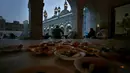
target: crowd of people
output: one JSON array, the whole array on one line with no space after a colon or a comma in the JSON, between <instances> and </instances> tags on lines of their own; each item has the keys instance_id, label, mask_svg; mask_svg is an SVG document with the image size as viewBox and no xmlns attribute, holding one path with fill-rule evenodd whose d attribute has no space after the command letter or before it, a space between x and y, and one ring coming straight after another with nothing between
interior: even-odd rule
<instances>
[{"instance_id":1,"label":"crowd of people","mask_svg":"<svg viewBox=\"0 0 130 73\"><path fill-rule=\"evenodd\" d=\"M78 34L77 35L76 31L71 31L66 35L64 35L64 31L60 28L59 28L58 24L54 30L53 28L52 34L50 37L49 33L46 33L43 37L43 39L50 39L48 38L57 39L64 39L62 38L67 39L76 39L76 38ZM96 33L96 31L92 28L90 28L90 30L88 34L88 35L85 36L85 38L90 38L94 39L99 38L97 39L104 38L102 39L107 38L107 31L104 29L100 29L100 31ZM18 37L12 33L8 34L10 35L4 34L2 34L0 38L1 39L15 39Z\"/></svg>"},{"instance_id":2,"label":"crowd of people","mask_svg":"<svg viewBox=\"0 0 130 73\"><path fill-rule=\"evenodd\" d=\"M49 34L50 33L46 33L46 36L45 34L44 39L46 39L50 38L50 37L54 39L62 39L64 37L66 39L76 39L76 38L78 34L77 35L76 31L71 31L66 35L64 35L64 33L62 29L60 28L59 28L58 24L54 30L53 28L52 35L51 37ZM92 28L91 27L89 32L88 35L85 36L85 38L90 38L94 39L98 38L99 39L103 39L107 38L107 30L101 28L99 32L95 33L97 32Z\"/></svg>"},{"instance_id":3,"label":"crowd of people","mask_svg":"<svg viewBox=\"0 0 130 73\"><path fill-rule=\"evenodd\" d=\"M66 35L64 35L64 31L60 28L59 28L58 24L54 30L53 28L52 35L53 36L48 35L50 34L48 33L45 34L44 39L52 38L55 39L63 39L61 38L70 39L75 39L77 35L76 32L77 31L71 31Z\"/></svg>"},{"instance_id":4,"label":"crowd of people","mask_svg":"<svg viewBox=\"0 0 130 73\"><path fill-rule=\"evenodd\" d=\"M0 39L16 39L17 37L15 34L11 33L7 34L1 33L0 35Z\"/></svg>"}]
</instances>

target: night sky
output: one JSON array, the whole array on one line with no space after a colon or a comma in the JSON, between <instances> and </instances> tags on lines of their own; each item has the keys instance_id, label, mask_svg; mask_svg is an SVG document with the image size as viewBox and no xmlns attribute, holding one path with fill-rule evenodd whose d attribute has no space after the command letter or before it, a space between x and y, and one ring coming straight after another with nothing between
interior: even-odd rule
<instances>
[{"instance_id":1,"label":"night sky","mask_svg":"<svg viewBox=\"0 0 130 73\"><path fill-rule=\"evenodd\" d=\"M0 0L0 16L3 16L4 20L5 18L7 22L13 22L15 20L20 21L21 24L24 20L28 20L28 10L27 3L28 5L28 0ZM53 11L55 7L56 6L60 6L62 11L64 8L64 4L65 0L44 0L45 4L44 10L45 9L48 13L48 17L51 17L54 13L54 11ZM70 10L70 6L68 9Z\"/></svg>"}]
</instances>

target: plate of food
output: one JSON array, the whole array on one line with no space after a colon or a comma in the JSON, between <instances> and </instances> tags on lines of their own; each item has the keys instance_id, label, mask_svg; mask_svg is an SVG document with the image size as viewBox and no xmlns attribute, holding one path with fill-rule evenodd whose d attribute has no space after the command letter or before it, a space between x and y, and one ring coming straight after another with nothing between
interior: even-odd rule
<instances>
[{"instance_id":1,"label":"plate of food","mask_svg":"<svg viewBox=\"0 0 130 73\"><path fill-rule=\"evenodd\" d=\"M22 51L23 45L21 44L19 45L13 45L2 47L0 49L2 54L3 53L7 53L18 52Z\"/></svg>"},{"instance_id":2,"label":"plate of food","mask_svg":"<svg viewBox=\"0 0 130 73\"><path fill-rule=\"evenodd\" d=\"M55 46L55 43L51 41L47 41L49 42L44 42L40 43L40 46L46 46L44 45L51 46Z\"/></svg>"},{"instance_id":3,"label":"plate of food","mask_svg":"<svg viewBox=\"0 0 130 73\"><path fill-rule=\"evenodd\" d=\"M78 47L80 44L80 42L76 41L74 42L73 42L71 46L76 47Z\"/></svg>"},{"instance_id":4,"label":"plate of food","mask_svg":"<svg viewBox=\"0 0 130 73\"><path fill-rule=\"evenodd\" d=\"M64 60L74 60L79 59L85 56L85 53L75 49L58 49L60 50L56 50L54 53L56 56Z\"/></svg>"},{"instance_id":5,"label":"plate of food","mask_svg":"<svg viewBox=\"0 0 130 73\"><path fill-rule=\"evenodd\" d=\"M99 50L96 46L89 46L91 45L84 47L80 47L80 51L81 50L89 54L98 54L100 52L100 48Z\"/></svg>"},{"instance_id":6,"label":"plate of food","mask_svg":"<svg viewBox=\"0 0 130 73\"><path fill-rule=\"evenodd\" d=\"M67 40L62 43L64 45L71 45L72 41L71 40Z\"/></svg>"},{"instance_id":7,"label":"plate of food","mask_svg":"<svg viewBox=\"0 0 130 73\"><path fill-rule=\"evenodd\" d=\"M74 65L78 71L80 71L82 73L109 73L109 69L111 64L106 60L102 58L92 57L85 57L74 61ZM112 66L112 68L113 68L113 67Z\"/></svg>"},{"instance_id":8,"label":"plate of food","mask_svg":"<svg viewBox=\"0 0 130 73\"><path fill-rule=\"evenodd\" d=\"M38 45L32 45L34 46L29 46L29 51L33 53L33 54L40 55L48 55L48 56L53 54L53 48L52 47L48 47L47 45L42 46Z\"/></svg>"}]
</instances>

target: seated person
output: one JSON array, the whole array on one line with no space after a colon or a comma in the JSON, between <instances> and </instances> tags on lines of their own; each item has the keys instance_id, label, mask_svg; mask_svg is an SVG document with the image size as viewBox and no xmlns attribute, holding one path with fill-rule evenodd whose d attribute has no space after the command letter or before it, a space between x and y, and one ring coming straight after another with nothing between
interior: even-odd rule
<instances>
[{"instance_id":1,"label":"seated person","mask_svg":"<svg viewBox=\"0 0 130 73\"><path fill-rule=\"evenodd\" d=\"M125 13L124 18L123 18L121 27L123 27L124 31L124 32L126 35L127 37L129 35L130 27L130 18L128 13Z\"/></svg>"},{"instance_id":2,"label":"seated person","mask_svg":"<svg viewBox=\"0 0 130 73\"><path fill-rule=\"evenodd\" d=\"M108 35L108 31L106 29L102 29L102 27L100 30L96 35L97 38L102 39L106 39L108 37L107 33Z\"/></svg>"},{"instance_id":3,"label":"seated person","mask_svg":"<svg viewBox=\"0 0 130 73\"><path fill-rule=\"evenodd\" d=\"M12 33L10 33L9 36L10 39L15 39L17 36Z\"/></svg>"},{"instance_id":4,"label":"seated person","mask_svg":"<svg viewBox=\"0 0 130 73\"><path fill-rule=\"evenodd\" d=\"M3 33L0 33L0 39L4 38L3 37Z\"/></svg>"},{"instance_id":5,"label":"seated person","mask_svg":"<svg viewBox=\"0 0 130 73\"><path fill-rule=\"evenodd\" d=\"M93 28L90 28L90 30L88 34L87 38L96 38L96 33Z\"/></svg>"},{"instance_id":6,"label":"seated person","mask_svg":"<svg viewBox=\"0 0 130 73\"><path fill-rule=\"evenodd\" d=\"M64 36L64 33L62 29L60 29L58 25L57 25L55 29L53 29L52 34L54 39L61 39L62 37L63 34Z\"/></svg>"},{"instance_id":7,"label":"seated person","mask_svg":"<svg viewBox=\"0 0 130 73\"><path fill-rule=\"evenodd\" d=\"M77 34L76 35L76 31L70 31L67 36L68 39L75 39Z\"/></svg>"},{"instance_id":8,"label":"seated person","mask_svg":"<svg viewBox=\"0 0 130 73\"><path fill-rule=\"evenodd\" d=\"M9 37L5 34L3 34L3 39L7 38Z\"/></svg>"}]
</instances>

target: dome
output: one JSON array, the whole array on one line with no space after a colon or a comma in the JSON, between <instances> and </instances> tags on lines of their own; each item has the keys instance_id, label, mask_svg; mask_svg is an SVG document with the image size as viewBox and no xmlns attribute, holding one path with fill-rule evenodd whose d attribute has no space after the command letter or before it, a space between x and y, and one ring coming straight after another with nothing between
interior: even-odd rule
<instances>
[{"instance_id":1,"label":"dome","mask_svg":"<svg viewBox=\"0 0 130 73\"><path fill-rule=\"evenodd\" d=\"M58 15L64 15L69 13L69 11L67 10L62 10L60 14Z\"/></svg>"}]
</instances>

